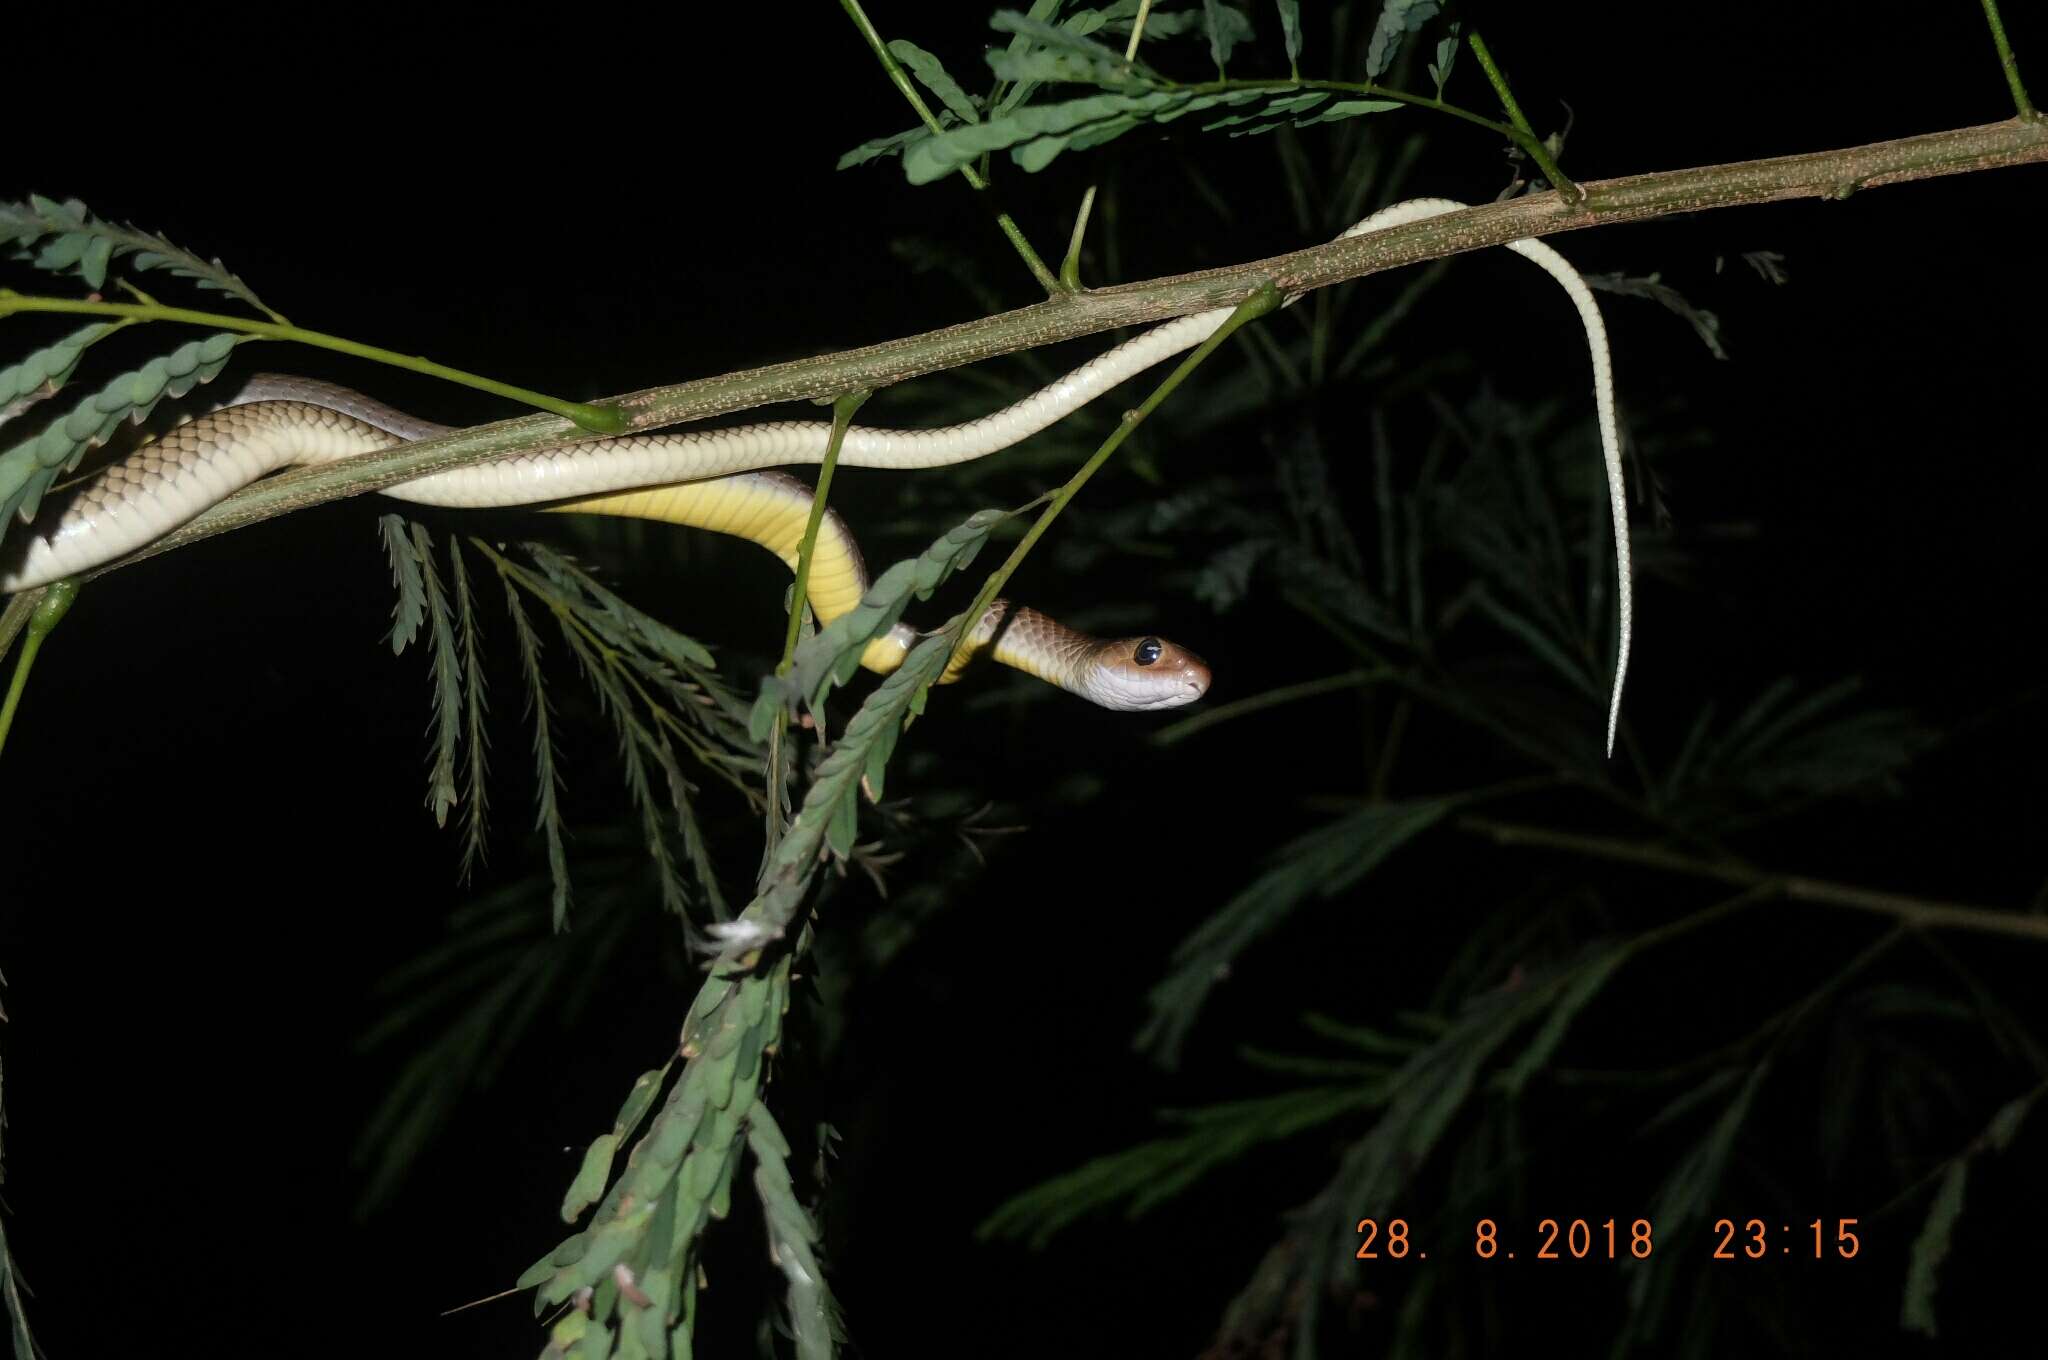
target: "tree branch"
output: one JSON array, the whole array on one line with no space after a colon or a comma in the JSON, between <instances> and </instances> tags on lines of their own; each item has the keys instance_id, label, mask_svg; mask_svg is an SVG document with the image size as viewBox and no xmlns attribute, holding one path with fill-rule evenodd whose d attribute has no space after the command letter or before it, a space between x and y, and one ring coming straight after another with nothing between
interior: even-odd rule
<instances>
[{"instance_id":1,"label":"tree branch","mask_svg":"<svg viewBox=\"0 0 2048 1360\"><path fill-rule=\"evenodd\" d=\"M1581 183L1584 201L1567 205L1556 192L1531 195L1253 262L1065 296L1014 311L872 346L628 394L615 402L633 433L784 401L832 397L1102 331L1237 305L1268 280L1290 295L1419 262L1534 237L1711 209L1802 198L1842 199L1857 190L2016 165L2048 163L2048 123L2018 119L1846 149ZM530 415L272 478L238 492L176 532L113 567L289 512L476 462L595 437L556 416Z\"/></svg>"},{"instance_id":2,"label":"tree branch","mask_svg":"<svg viewBox=\"0 0 2048 1360\"><path fill-rule=\"evenodd\" d=\"M1796 875L1775 873L1732 860L1708 860L1647 843L1500 822L1477 816L1457 818L1458 828L1486 837L1503 846L1528 845L1614 862L1628 863L1747 888L1766 890L1788 899L1832 905L1884 915L1912 927L1961 929L2048 941L2048 916L1931 900Z\"/></svg>"}]
</instances>

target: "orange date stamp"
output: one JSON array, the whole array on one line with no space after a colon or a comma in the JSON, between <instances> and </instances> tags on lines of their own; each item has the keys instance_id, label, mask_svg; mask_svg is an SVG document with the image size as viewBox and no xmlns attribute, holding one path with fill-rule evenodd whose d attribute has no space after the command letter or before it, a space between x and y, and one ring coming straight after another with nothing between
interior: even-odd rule
<instances>
[{"instance_id":1,"label":"orange date stamp","mask_svg":"<svg viewBox=\"0 0 2048 1360\"><path fill-rule=\"evenodd\" d=\"M1490 1217L1476 1220L1464 1244L1454 1243L1447 1255L1487 1261L1648 1260L1660 1247L1651 1220L1640 1217L1631 1219L1539 1218L1532 1232L1515 1234ZM1814 1260L1855 1258L1861 1250L1856 1218L1816 1218L1798 1223L1754 1218L1740 1219L1717 1218L1705 1241L1690 1244L1709 1260L1724 1261L1799 1258ZM1423 1261L1431 1258L1405 1218L1357 1220L1357 1261Z\"/></svg>"}]
</instances>

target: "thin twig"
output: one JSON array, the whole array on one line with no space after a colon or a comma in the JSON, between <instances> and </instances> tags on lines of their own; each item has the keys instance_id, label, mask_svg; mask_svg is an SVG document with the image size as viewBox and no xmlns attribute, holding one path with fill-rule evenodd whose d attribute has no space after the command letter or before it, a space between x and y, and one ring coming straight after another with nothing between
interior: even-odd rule
<instances>
[{"instance_id":1,"label":"thin twig","mask_svg":"<svg viewBox=\"0 0 2048 1360\"><path fill-rule=\"evenodd\" d=\"M1153 744L1162 746L1173 744L1217 724L1260 711L1325 694L1364 686L1395 675L1391 667L1357 669L1269 690L1209 709L1202 713L1160 729L1150 737Z\"/></svg>"},{"instance_id":2,"label":"thin twig","mask_svg":"<svg viewBox=\"0 0 2048 1360\"><path fill-rule=\"evenodd\" d=\"M1097 185L1092 181L1085 191L1077 212L1066 255L1060 270L1059 280L1068 290L1078 290L1082 287L1079 276L1079 259L1085 238L1086 229L1097 194ZM1152 6L1152 0L1140 0L1124 58L1126 65L1134 61L1141 42L1142 34Z\"/></svg>"},{"instance_id":3,"label":"thin twig","mask_svg":"<svg viewBox=\"0 0 2048 1360\"><path fill-rule=\"evenodd\" d=\"M1520 134L1515 139L1537 164L1553 187L1569 202L1583 202L1585 191L1564 176L1543 140L1537 135L1519 107L1504 76L1479 32L1475 29L1467 34L1468 43L1511 121Z\"/></svg>"},{"instance_id":4,"label":"thin twig","mask_svg":"<svg viewBox=\"0 0 2048 1360\"><path fill-rule=\"evenodd\" d=\"M965 621L949 667L960 663L967 652L972 631L997 594L1064 508L1138 426L1204 361L1242 325L1282 306L1283 293L1269 283L1241 302L1229 318L1178 365L1140 405L1126 414L1115 430L1065 484L1060 487L1003 564L989 578L963 617Z\"/></svg>"},{"instance_id":5,"label":"thin twig","mask_svg":"<svg viewBox=\"0 0 2048 1360\"><path fill-rule=\"evenodd\" d=\"M834 396L860 387L879 388L932 372L1108 330L1233 305L1268 281L1284 292L1302 292L1422 261L1598 225L1616 225L1674 214L1802 198L1840 199L1845 192L1995 168L2048 162L2048 124L2015 120L1852 148L1581 184L1586 201L1569 205L1555 192L1528 195L1251 263L1067 295L1011 312L864 348L631 393L607 402L637 432L779 402ZM526 416L284 474L244 489L117 566L293 511L442 471L591 437L557 416Z\"/></svg>"},{"instance_id":6,"label":"thin twig","mask_svg":"<svg viewBox=\"0 0 2048 1360\"><path fill-rule=\"evenodd\" d=\"M1609 861L1633 864L1744 887L1768 889L1787 899L1832 905L1888 916L1910 926L1961 929L2048 941L2048 917L1920 898L1797 875L1775 873L1736 862L1704 859L1644 843L1465 816L1455 820L1458 828L1490 838L1497 844L1537 846Z\"/></svg>"},{"instance_id":7,"label":"thin twig","mask_svg":"<svg viewBox=\"0 0 2048 1360\"><path fill-rule=\"evenodd\" d=\"M841 0L842 6L858 28L890 78L928 129L935 134L942 130L938 120L887 47L857 0ZM998 225L1033 275L1051 297L1059 297L1067 291L1059 279L1053 275L1008 212L997 211L994 216ZM978 194L987 188L987 180L970 165L963 164L958 172Z\"/></svg>"},{"instance_id":8,"label":"thin twig","mask_svg":"<svg viewBox=\"0 0 2048 1360\"><path fill-rule=\"evenodd\" d=\"M571 402L411 355L288 324L147 302L133 303L27 295L0 288L0 319L19 311L120 317L130 321L161 321L208 327L271 340L287 341L360 357L502 396L571 421L581 429L599 435L620 433L628 429L627 416L606 406Z\"/></svg>"},{"instance_id":9,"label":"thin twig","mask_svg":"<svg viewBox=\"0 0 2048 1360\"><path fill-rule=\"evenodd\" d=\"M1995 0L1981 0L1988 26L2015 104L2017 115L2022 119L2033 119L2038 116L2019 74L2016 56L2010 44Z\"/></svg>"},{"instance_id":10,"label":"thin twig","mask_svg":"<svg viewBox=\"0 0 2048 1360\"><path fill-rule=\"evenodd\" d=\"M0 700L0 750L4 747L29 676L44 640L63 618L76 598L80 587L75 580L64 580L38 592L27 617L27 629L4 700Z\"/></svg>"},{"instance_id":11,"label":"thin twig","mask_svg":"<svg viewBox=\"0 0 2048 1360\"><path fill-rule=\"evenodd\" d=\"M846 432L853 416L870 395L867 390L841 395L834 401L832 427L818 476L796 566L785 641L776 674L787 674L791 665L807 600L808 585L816 543L826 511L829 492Z\"/></svg>"}]
</instances>

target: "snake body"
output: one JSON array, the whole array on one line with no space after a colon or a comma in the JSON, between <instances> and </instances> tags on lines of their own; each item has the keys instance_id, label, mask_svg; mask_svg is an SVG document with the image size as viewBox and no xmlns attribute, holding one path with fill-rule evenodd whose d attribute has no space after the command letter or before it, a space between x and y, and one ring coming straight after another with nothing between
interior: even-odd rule
<instances>
[{"instance_id":1,"label":"snake body","mask_svg":"<svg viewBox=\"0 0 2048 1360\"><path fill-rule=\"evenodd\" d=\"M264 376L249 382L231 404L176 428L89 479L50 527L34 534L0 580L0 592L14 592L79 573L124 555L166 534L251 481L284 466L331 461L447 432L349 390L307 380ZM731 428L603 438L522 453L421 477L383 489L396 499L451 508L547 504L547 509L658 519L751 538L793 563L811 503L807 486L760 469L822 461L832 428L825 422L778 421ZM1168 321L1121 343L1018 402L974 421L920 431L849 427L838 460L845 466L916 470L967 461L1014 445L1145 369L1202 343L1233 313L1221 308ZM1155 637L1095 640L1032 610L997 601L971 631L969 645L1109 708L1144 709L1178 706L1206 692L1209 671L1193 654ZM1588 287L1572 267L1541 241L1519 240L1507 244L1557 278L1575 302L1592 350L1596 404L1615 532L1620 623L1617 666L1607 718L1611 753L1631 640L1632 610L1626 513L1611 369L1603 323ZM825 622L850 608L867 586L860 556L842 522L828 514L810 584L812 609ZM1415 199L1384 208L1343 233L1347 238L1464 208L1448 199ZM863 663L892 670L916 635L901 625L869 647Z\"/></svg>"}]
</instances>

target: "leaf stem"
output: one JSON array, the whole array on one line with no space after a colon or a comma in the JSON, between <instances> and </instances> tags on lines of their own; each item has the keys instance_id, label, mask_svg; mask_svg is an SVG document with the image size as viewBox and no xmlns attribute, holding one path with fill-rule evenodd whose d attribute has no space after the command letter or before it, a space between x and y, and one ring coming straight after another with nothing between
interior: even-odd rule
<instances>
[{"instance_id":1,"label":"leaf stem","mask_svg":"<svg viewBox=\"0 0 2048 1360\"><path fill-rule=\"evenodd\" d=\"M1748 888L1764 889L1789 900L1821 903L1888 916L1908 926L1961 929L2048 941L2048 917L1920 898L1802 876L1765 871L1734 861L1705 859L1638 842L1464 816L1456 820L1461 829L1487 837L1501 845L1531 845L1614 862L1629 863Z\"/></svg>"},{"instance_id":2,"label":"leaf stem","mask_svg":"<svg viewBox=\"0 0 2048 1360\"><path fill-rule=\"evenodd\" d=\"M1325 694L1368 685L1380 680L1393 678L1395 673L1391 666L1367 669L1358 669L1272 689L1217 707L1160 729L1150 739L1154 745L1171 745L1217 724L1260 711Z\"/></svg>"},{"instance_id":3,"label":"leaf stem","mask_svg":"<svg viewBox=\"0 0 2048 1360\"><path fill-rule=\"evenodd\" d=\"M1078 270L1080 253L1083 245L1087 225L1097 193L1097 185L1091 182L1085 192L1077 213L1066 256L1060 270L1060 281L1067 289L1077 291L1081 288ZM1127 64L1134 61L1141 42L1143 30L1152 6L1152 0L1140 0L1124 58Z\"/></svg>"},{"instance_id":4,"label":"leaf stem","mask_svg":"<svg viewBox=\"0 0 2048 1360\"><path fill-rule=\"evenodd\" d=\"M1283 293L1269 279L1241 301L1229 317L1172 371L1138 407L1130 411L1089 459L1051 497L1049 503L1018 543L1006 561L990 576L963 617L965 621L948 667L960 664L966 655L968 636L1000 590L1065 507L1127 438L1183 381L1241 326L1283 305Z\"/></svg>"},{"instance_id":5,"label":"leaf stem","mask_svg":"<svg viewBox=\"0 0 2048 1360\"><path fill-rule=\"evenodd\" d=\"M783 651L776 673L785 676L790 670L807 601L807 589L816 543L826 510L829 491L846 432L853 416L872 394L868 389L841 395L834 401L832 427L827 446L820 468L805 531L800 544Z\"/></svg>"},{"instance_id":6,"label":"leaf stem","mask_svg":"<svg viewBox=\"0 0 2048 1360\"><path fill-rule=\"evenodd\" d=\"M842 7L866 40L887 74L928 129L935 134L942 130L941 125L885 43L857 0L841 0ZM1032 274L1051 297L1057 297L1071 291L1049 270L1009 213L999 210L994 213L997 224ZM977 193L988 188L987 180L970 165L961 165L959 172Z\"/></svg>"},{"instance_id":7,"label":"leaf stem","mask_svg":"<svg viewBox=\"0 0 2048 1360\"><path fill-rule=\"evenodd\" d=\"M1170 86L1175 89L1198 95L1248 90L1293 90L1343 93L1386 100L1442 113L1488 130L1513 142L1534 154L1543 148L1540 139L1511 123L1504 123L1441 99L1381 85L1375 82L1355 82L1324 79L1271 79L1226 79Z\"/></svg>"},{"instance_id":8,"label":"leaf stem","mask_svg":"<svg viewBox=\"0 0 2048 1360\"><path fill-rule=\"evenodd\" d=\"M28 617L25 634L9 688L0 706L0 751L4 751L6 741L30 672L45 638L61 621L75 600L80 588L76 581L68 579L47 587L34 602Z\"/></svg>"},{"instance_id":9,"label":"leaf stem","mask_svg":"<svg viewBox=\"0 0 2048 1360\"><path fill-rule=\"evenodd\" d=\"M1505 78L1479 32L1475 29L1467 34L1468 45L1479 62L1510 120L1521 135L1515 139L1535 161L1553 187L1569 202L1583 202L1585 193L1564 175L1551 155L1548 147L1535 133L1516 101Z\"/></svg>"},{"instance_id":10,"label":"leaf stem","mask_svg":"<svg viewBox=\"0 0 2048 1360\"><path fill-rule=\"evenodd\" d=\"M293 325L151 303L122 303L27 295L0 288L0 318L21 311L112 316L145 321L163 321L209 327L267 339L293 342L364 358L491 393L558 415L595 434L616 434L629 428L626 415L610 407L566 401L431 361Z\"/></svg>"},{"instance_id":11,"label":"leaf stem","mask_svg":"<svg viewBox=\"0 0 2048 1360\"><path fill-rule=\"evenodd\" d=\"M1080 253L1084 244L1086 229L1097 192L1097 184L1091 183L1085 191L1077 212L1066 255L1062 263L1059 278L1063 286L1070 291L1079 291L1082 287L1078 273Z\"/></svg>"},{"instance_id":12,"label":"leaf stem","mask_svg":"<svg viewBox=\"0 0 2048 1360\"><path fill-rule=\"evenodd\" d=\"M2032 120L2039 116L2032 103L2020 76L2015 55L2004 28L1996 0L1982 0L1982 6L1988 26L2013 98L2017 114L2021 119Z\"/></svg>"}]
</instances>

